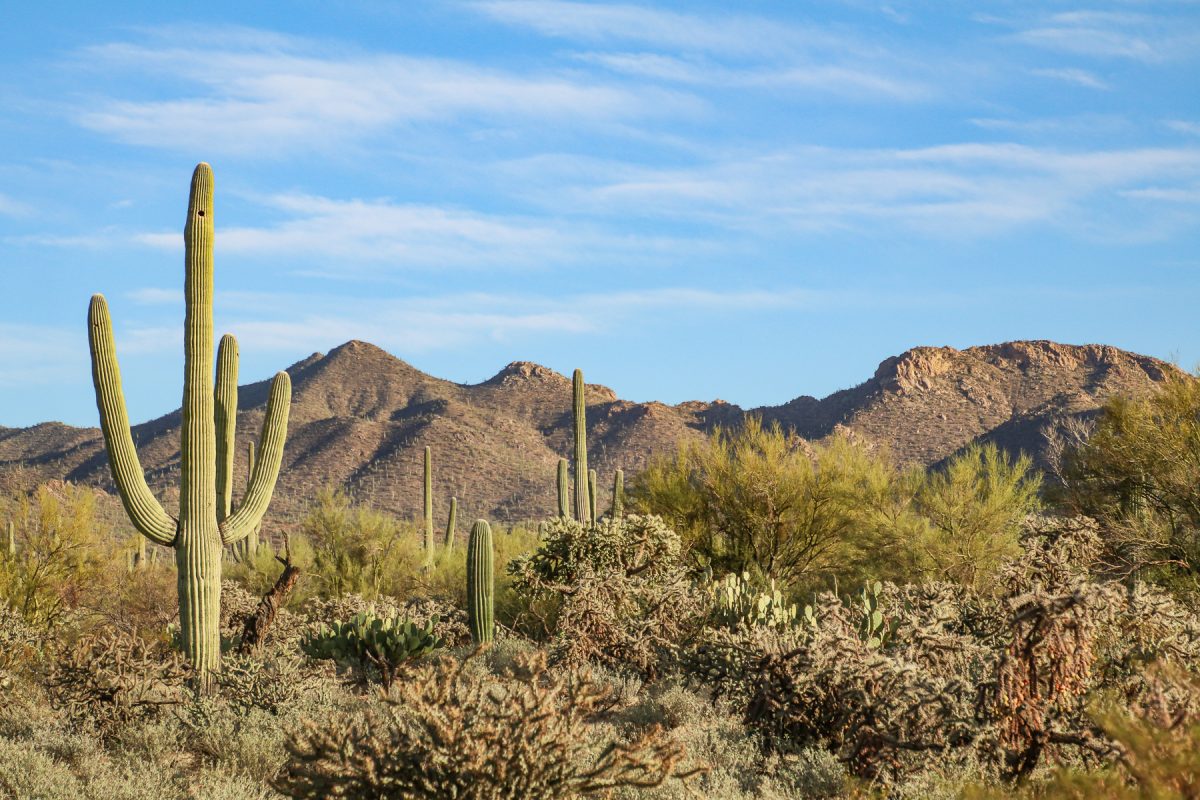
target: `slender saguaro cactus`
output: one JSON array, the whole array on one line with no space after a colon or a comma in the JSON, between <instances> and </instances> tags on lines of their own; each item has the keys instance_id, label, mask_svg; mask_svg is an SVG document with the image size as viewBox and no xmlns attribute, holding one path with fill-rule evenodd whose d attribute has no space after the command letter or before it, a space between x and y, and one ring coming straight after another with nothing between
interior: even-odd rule
<instances>
[{"instance_id":1,"label":"slender saguaro cactus","mask_svg":"<svg viewBox=\"0 0 1200 800\"><path fill-rule=\"evenodd\" d=\"M590 513L591 504L588 483L585 388L582 370L576 369L573 375L574 452L575 498L575 514L577 521L586 524L592 521Z\"/></svg>"},{"instance_id":2,"label":"slender saguaro cactus","mask_svg":"<svg viewBox=\"0 0 1200 800\"><path fill-rule=\"evenodd\" d=\"M244 541L242 546L244 559L252 562L257 555L261 526L261 522L254 526ZM247 484L246 489L248 493L255 465L255 447L254 442L250 440L247 444L248 465L246 478Z\"/></svg>"},{"instance_id":3,"label":"slender saguaro cactus","mask_svg":"<svg viewBox=\"0 0 1200 800\"><path fill-rule=\"evenodd\" d=\"M143 536L138 536L138 545L136 559L136 566L141 570L146 569L148 565L147 560L147 551L146 538Z\"/></svg>"},{"instance_id":4,"label":"slender saguaro cactus","mask_svg":"<svg viewBox=\"0 0 1200 800\"><path fill-rule=\"evenodd\" d=\"M181 435L181 481L178 520L167 513L148 488L134 445L122 391L111 321L104 296L94 294L89 309L89 340L97 404L112 475L126 511L137 530L154 542L174 548L177 568L182 647L196 671L198 688L206 690L220 665L219 615L222 547L241 541L259 523L270 502L282 460L292 388L286 371L277 374L272 383L258 449L258 460L243 502L236 512L228 513L229 443L233 440L236 406L236 340L223 338L215 391L213 379L213 174L208 164L202 163L193 172L185 231L185 367Z\"/></svg>"},{"instance_id":5,"label":"slender saguaro cactus","mask_svg":"<svg viewBox=\"0 0 1200 800\"><path fill-rule=\"evenodd\" d=\"M597 507L597 471L591 468L588 472L589 521L595 522L598 518Z\"/></svg>"},{"instance_id":6,"label":"slender saguaro cactus","mask_svg":"<svg viewBox=\"0 0 1200 800\"><path fill-rule=\"evenodd\" d=\"M624 483L623 470L617 468L614 473L614 477L612 501L610 516L614 519L619 519L623 516L624 496Z\"/></svg>"},{"instance_id":7,"label":"slender saguaro cactus","mask_svg":"<svg viewBox=\"0 0 1200 800\"><path fill-rule=\"evenodd\" d=\"M450 501L450 506L444 541L445 552L448 554L452 552L456 533L457 497L452 497Z\"/></svg>"},{"instance_id":8,"label":"slender saguaro cactus","mask_svg":"<svg viewBox=\"0 0 1200 800\"><path fill-rule=\"evenodd\" d=\"M427 446L424 449L423 505L424 519L424 546L426 553L425 565L433 565L434 541L432 499L431 452L431 448Z\"/></svg>"},{"instance_id":9,"label":"slender saguaro cactus","mask_svg":"<svg viewBox=\"0 0 1200 800\"><path fill-rule=\"evenodd\" d=\"M567 459L561 457L558 462L557 481L558 516L564 519L571 517L569 497L569 484L568 473L569 467Z\"/></svg>"},{"instance_id":10,"label":"slender saguaro cactus","mask_svg":"<svg viewBox=\"0 0 1200 800\"><path fill-rule=\"evenodd\" d=\"M468 622L473 642L477 645L491 643L494 633L494 619L493 614L494 600L493 559L492 535L489 524L481 519L474 523L469 537L467 559L467 602Z\"/></svg>"},{"instance_id":11,"label":"slender saguaro cactus","mask_svg":"<svg viewBox=\"0 0 1200 800\"><path fill-rule=\"evenodd\" d=\"M14 522L10 519L7 523L7 532L6 553L10 558L15 557L16 552L15 531Z\"/></svg>"}]
</instances>

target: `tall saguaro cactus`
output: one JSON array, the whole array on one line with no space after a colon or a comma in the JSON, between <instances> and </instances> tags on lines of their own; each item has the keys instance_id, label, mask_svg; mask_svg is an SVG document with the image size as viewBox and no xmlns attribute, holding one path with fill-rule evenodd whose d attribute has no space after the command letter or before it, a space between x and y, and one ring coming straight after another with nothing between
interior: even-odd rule
<instances>
[{"instance_id":1,"label":"tall saguaro cactus","mask_svg":"<svg viewBox=\"0 0 1200 800\"><path fill-rule=\"evenodd\" d=\"M432 497L431 449L428 445L424 449L423 492L424 533L425 562L426 566L432 566L434 558L434 539Z\"/></svg>"},{"instance_id":2,"label":"tall saguaro cactus","mask_svg":"<svg viewBox=\"0 0 1200 800\"><path fill-rule=\"evenodd\" d=\"M569 484L568 473L569 467L567 459L561 457L558 462L557 481L558 517L565 519L570 518L571 514L569 498Z\"/></svg>"},{"instance_id":3,"label":"tall saguaro cactus","mask_svg":"<svg viewBox=\"0 0 1200 800\"><path fill-rule=\"evenodd\" d=\"M491 530L487 521L480 519L475 522L470 533L467 556L467 601L468 623L474 644L489 644L494 638L494 597L493 550Z\"/></svg>"},{"instance_id":4,"label":"tall saguaro cactus","mask_svg":"<svg viewBox=\"0 0 1200 800\"><path fill-rule=\"evenodd\" d=\"M588 474L589 519L592 523L598 519L598 499L597 484L598 478L596 469L589 469Z\"/></svg>"},{"instance_id":5,"label":"tall saguaro cactus","mask_svg":"<svg viewBox=\"0 0 1200 800\"><path fill-rule=\"evenodd\" d=\"M220 665L219 623L222 549L247 537L262 518L270 502L281 465L292 389L286 372L278 372L273 380L258 448L258 457L244 501L236 511L230 512L230 464L236 414L237 343L230 335L222 339L215 392L213 378L213 176L209 164L201 163L193 172L185 231L185 366L181 436L181 481L178 519L168 514L148 488L134 445L123 396L111 321L104 296L94 295L89 306L89 340L96 397L110 468L127 514L137 530L154 542L174 548L177 567L182 647L197 673L198 687L206 690Z\"/></svg>"},{"instance_id":6,"label":"tall saguaro cactus","mask_svg":"<svg viewBox=\"0 0 1200 800\"><path fill-rule=\"evenodd\" d=\"M590 511L591 506L588 482L585 388L583 374L580 369L575 369L573 375L574 455L575 499L575 512L576 520L585 524L592 521Z\"/></svg>"}]
</instances>

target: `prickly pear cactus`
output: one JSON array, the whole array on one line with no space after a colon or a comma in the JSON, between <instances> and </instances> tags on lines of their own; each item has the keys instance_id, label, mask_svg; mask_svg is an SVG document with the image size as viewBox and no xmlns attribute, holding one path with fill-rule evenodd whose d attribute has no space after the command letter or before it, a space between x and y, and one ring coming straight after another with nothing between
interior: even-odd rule
<instances>
[{"instance_id":1,"label":"prickly pear cactus","mask_svg":"<svg viewBox=\"0 0 1200 800\"><path fill-rule=\"evenodd\" d=\"M348 621L324 625L301 642L301 649L312 658L330 660L356 671L363 679L377 671L382 685L387 689L395 680L399 669L405 662L430 652L444 643L432 632L439 621L437 617L432 618L421 628L411 621L395 616L381 618L368 611L357 614Z\"/></svg>"}]
</instances>

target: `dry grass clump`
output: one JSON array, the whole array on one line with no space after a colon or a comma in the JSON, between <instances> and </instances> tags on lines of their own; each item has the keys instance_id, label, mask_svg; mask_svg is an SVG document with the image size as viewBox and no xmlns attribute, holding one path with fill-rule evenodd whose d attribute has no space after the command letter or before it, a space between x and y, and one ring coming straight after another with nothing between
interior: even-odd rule
<instances>
[{"instance_id":1,"label":"dry grass clump","mask_svg":"<svg viewBox=\"0 0 1200 800\"><path fill-rule=\"evenodd\" d=\"M385 713L335 719L323 724L308 722L288 744L291 757L276 786L288 796L303 798L462 798L466 800L509 798L559 798L599 795L621 786L654 787L669 778L684 753L657 728L646 730L628 743L611 742L591 763L584 763L592 720L612 709L611 693L585 672L549 671L541 654L519 660L517 667L495 677L468 670L470 659L441 658L417 667L389 700Z\"/></svg>"}]
</instances>

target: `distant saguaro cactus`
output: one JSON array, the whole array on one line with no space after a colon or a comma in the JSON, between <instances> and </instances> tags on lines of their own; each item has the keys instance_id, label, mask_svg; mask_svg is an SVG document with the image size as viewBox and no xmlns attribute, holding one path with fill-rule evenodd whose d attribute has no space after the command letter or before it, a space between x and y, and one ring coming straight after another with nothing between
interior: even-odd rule
<instances>
[{"instance_id":1,"label":"distant saguaro cactus","mask_svg":"<svg viewBox=\"0 0 1200 800\"><path fill-rule=\"evenodd\" d=\"M590 495L588 481L585 386L582 370L576 369L573 374L574 461L575 491L575 515L577 521L586 524L592 520Z\"/></svg>"},{"instance_id":2,"label":"distant saguaro cactus","mask_svg":"<svg viewBox=\"0 0 1200 800\"><path fill-rule=\"evenodd\" d=\"M104 296L94 294L89 307L89 342L97 404L111 471L126 511L136 529L154 542L174 548L177 566L182 648L196 671L199 689L207 689L220 665L220 629L221 557L224 546L243 540L261 520L270 502L281 465L292 389L287 372L276 373L271 388L258 449L259 458L242 505L230 514L229 494L230 450L236 419L236 340L229 336L222 338L215 393L213 379L213 174L208 164L202 163L193 172L185 231L185 369L181 427L181 481L178 520L167 513L149 489L134 446L123 396L111 321Z\"/></svg>"},{"instance_id":3,"label":"distant saguaro cactus","mask_svg":"<svg viewBox=\"0 0 1200 800\"><path fill-rule=\"evenodd\" d=\"M10 519L7 523L7 532L6 553L9 558L15 557L16 552L15 531L14 522Z\"/></svg>"},{"instance_id":4,"label":"distant saguaro cactus","mask_svg":"<svg viewBox=\"0 0 1200 800\"><path fill-rule=\"evenodd\" d=\"M614 473L614 478L610 516L614 519L619 519L623 516L624 496L624 485L623 470L617 468Z\"/></svg>"},{"instance_id":5,"label":"distant saguaro cactus","mask_svg":"<svg viewBox=\"0 0 1200 800\"><path fill-rule=\"evenodd\" d=\"M569 465L566 458L560 458L558 462L557 477L558 516L564 519L569 518L571 514L569 496L569 476L568 478Z\"/></svg>"},{"instance_id":6,"label":"distant saguaro cactus","mask_svg":"<svg viewBox=\"0 0 1200 800\"><path fill-rule=\"evenodd\" d=\"M425 446L423 457L423 498L425 562L426 566L432 566L434 558L434 542L432 496L431 451L431 447Z\"/></svg>"},{"instance_id":7,"label":"distant saguaro cactus","mask_svg":"<svg viewBox=\"0 0 1200 800\"><path fill-rule=\"evenodd\" d=\"M474 644L489 644L494 638L494 590L492 534L488 522L481 519L475 522L470 534L467 556L467 601L468 623Z\"/></svg>"},{"instance_id":8,"label":"distant saguaro cactus","mask_svg":"<svg viewBox=\"0 0 1200 800\"><path fill-rule=\"evenodd\" d=\"M453 551L453 547L456 533L457 497L451 497L448 519L445 534L444 545L445 551L448 555Z\"/></svg>"}]
</instances>

